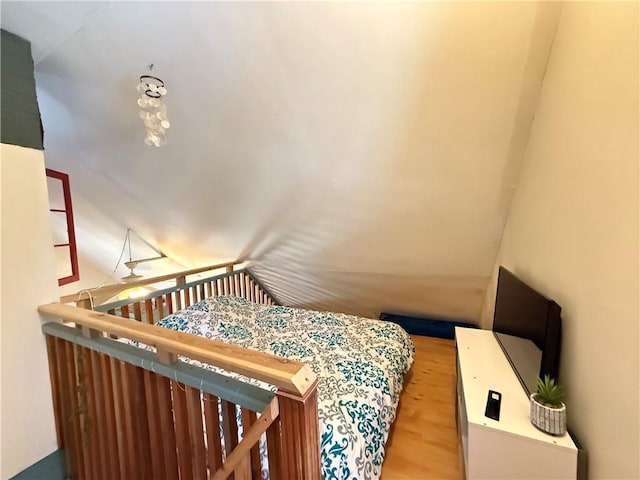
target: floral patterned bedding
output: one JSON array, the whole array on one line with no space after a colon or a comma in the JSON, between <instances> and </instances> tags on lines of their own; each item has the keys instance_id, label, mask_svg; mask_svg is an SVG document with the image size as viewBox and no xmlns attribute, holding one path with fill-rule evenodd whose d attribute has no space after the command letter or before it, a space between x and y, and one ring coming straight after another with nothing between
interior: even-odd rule
<instances>
[{"instance_id":1,"label":"floral patterned bedding","mask_svg":"<svg viewBox=\"0 0 640 480\"><path fill-rule=\"evenodd\" d=\"M318 377L318 407L320 426L322 473L325 480L379 479L388 432L395 416L404 376L411 366L414 358L414 346L408 334L397 324L342 314L310 311L279 306L259 305L234 296L211 297L162 319L157 325L301 361L308 364Z\"/></svg>"}]
</instances>

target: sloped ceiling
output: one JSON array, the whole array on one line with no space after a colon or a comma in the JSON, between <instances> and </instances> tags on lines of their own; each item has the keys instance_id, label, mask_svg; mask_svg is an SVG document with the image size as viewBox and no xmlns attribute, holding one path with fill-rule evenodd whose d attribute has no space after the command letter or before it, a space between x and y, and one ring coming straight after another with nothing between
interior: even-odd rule
<instances>
[{"instance_id":1,"label":"sloped ceiling","mask_svg":"<svg viewBox=\"0 0 640 480\"><path fill-rule=\"evenodd\" d=\"M70 173L80 254L89 269L110 273L116 262L127 226L161 249L172 259L146 264L146 274L238 258L250 261L253 270L282 303L372 315L388 310L477 318L514 189L557 20L559 6L524 2L362 3L2 2L2 27L31 41L45 135L46 165ZM169 88L166 101L171 122L167 145L160 148L146 147L136 104L138 78L150 63Z\"/></svg>"}]
</instances>

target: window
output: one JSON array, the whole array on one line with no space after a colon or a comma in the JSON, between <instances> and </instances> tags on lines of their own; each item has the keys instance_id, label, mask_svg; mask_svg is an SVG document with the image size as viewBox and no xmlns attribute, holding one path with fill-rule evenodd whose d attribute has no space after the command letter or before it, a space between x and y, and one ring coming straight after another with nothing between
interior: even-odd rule
<instances>
[{"instance_id":1,"label":"window","mask_svg":"<svg viewBox=\"0 0 640 480\"><path fill-rule=\"evenodd\" d=\"M46 174L48 178L48 184L50 207L54 232L54 246L56 250L58 281L59 287L79 280L79 273L71 195L68 175L51 169L46 169ZM65 231L66 225L66 234L60 233Z\"/></svg>"}]
</instances>

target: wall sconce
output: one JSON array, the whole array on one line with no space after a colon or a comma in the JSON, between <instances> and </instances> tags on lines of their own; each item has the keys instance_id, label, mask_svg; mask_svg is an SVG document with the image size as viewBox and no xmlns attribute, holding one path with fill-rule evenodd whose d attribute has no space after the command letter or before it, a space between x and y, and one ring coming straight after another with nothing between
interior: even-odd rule
<instances>
[{"instance_id":1,"label":"wall sconce","mask_svg":"<svg viewBox=\"0 0 640 480\"><path fill-rule=\"evenodd\" d=\"M157 147L166 144L166 130L170 127L170 123L167 117L167 110L164 101L167 91L164 81L156 76L148 75L142 75L136 91L141 95L136 102L141 109L138 116L143 120L146 132L145 143L148 145ZM153 69L153 64L150 64L149 70Z\"/></svg>"}]
</instances>

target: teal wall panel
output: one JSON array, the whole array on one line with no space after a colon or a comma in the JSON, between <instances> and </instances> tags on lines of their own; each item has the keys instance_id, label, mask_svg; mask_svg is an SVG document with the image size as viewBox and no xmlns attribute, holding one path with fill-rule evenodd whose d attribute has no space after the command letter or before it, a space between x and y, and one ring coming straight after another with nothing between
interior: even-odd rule
<instances>
[{"instance_id":1,"label":"teal wall panel","mask_svg":"<svg viewBox=\"0 0 640 480\"><path fill-rule=\"evenodd\" d=\"M0 42L1 79L0 90L0 135L2 143L18 145L43 150L43 134L40 114L37 101L34 74L34 66L29 42L9 32L2 30Z\"/></svg>"},{"instance_id":2,"label":"teal wall panel","mask_svg":"<svg viewBox=\"0 0 640 480\"><path fill-rule=\"evenodd\" d=\"M35 464L29 467L15 476L10 479L12 480L63 480L67 479L66 470L63 451L60 449L55 451Z\"/></svg>"}]
</instances>

